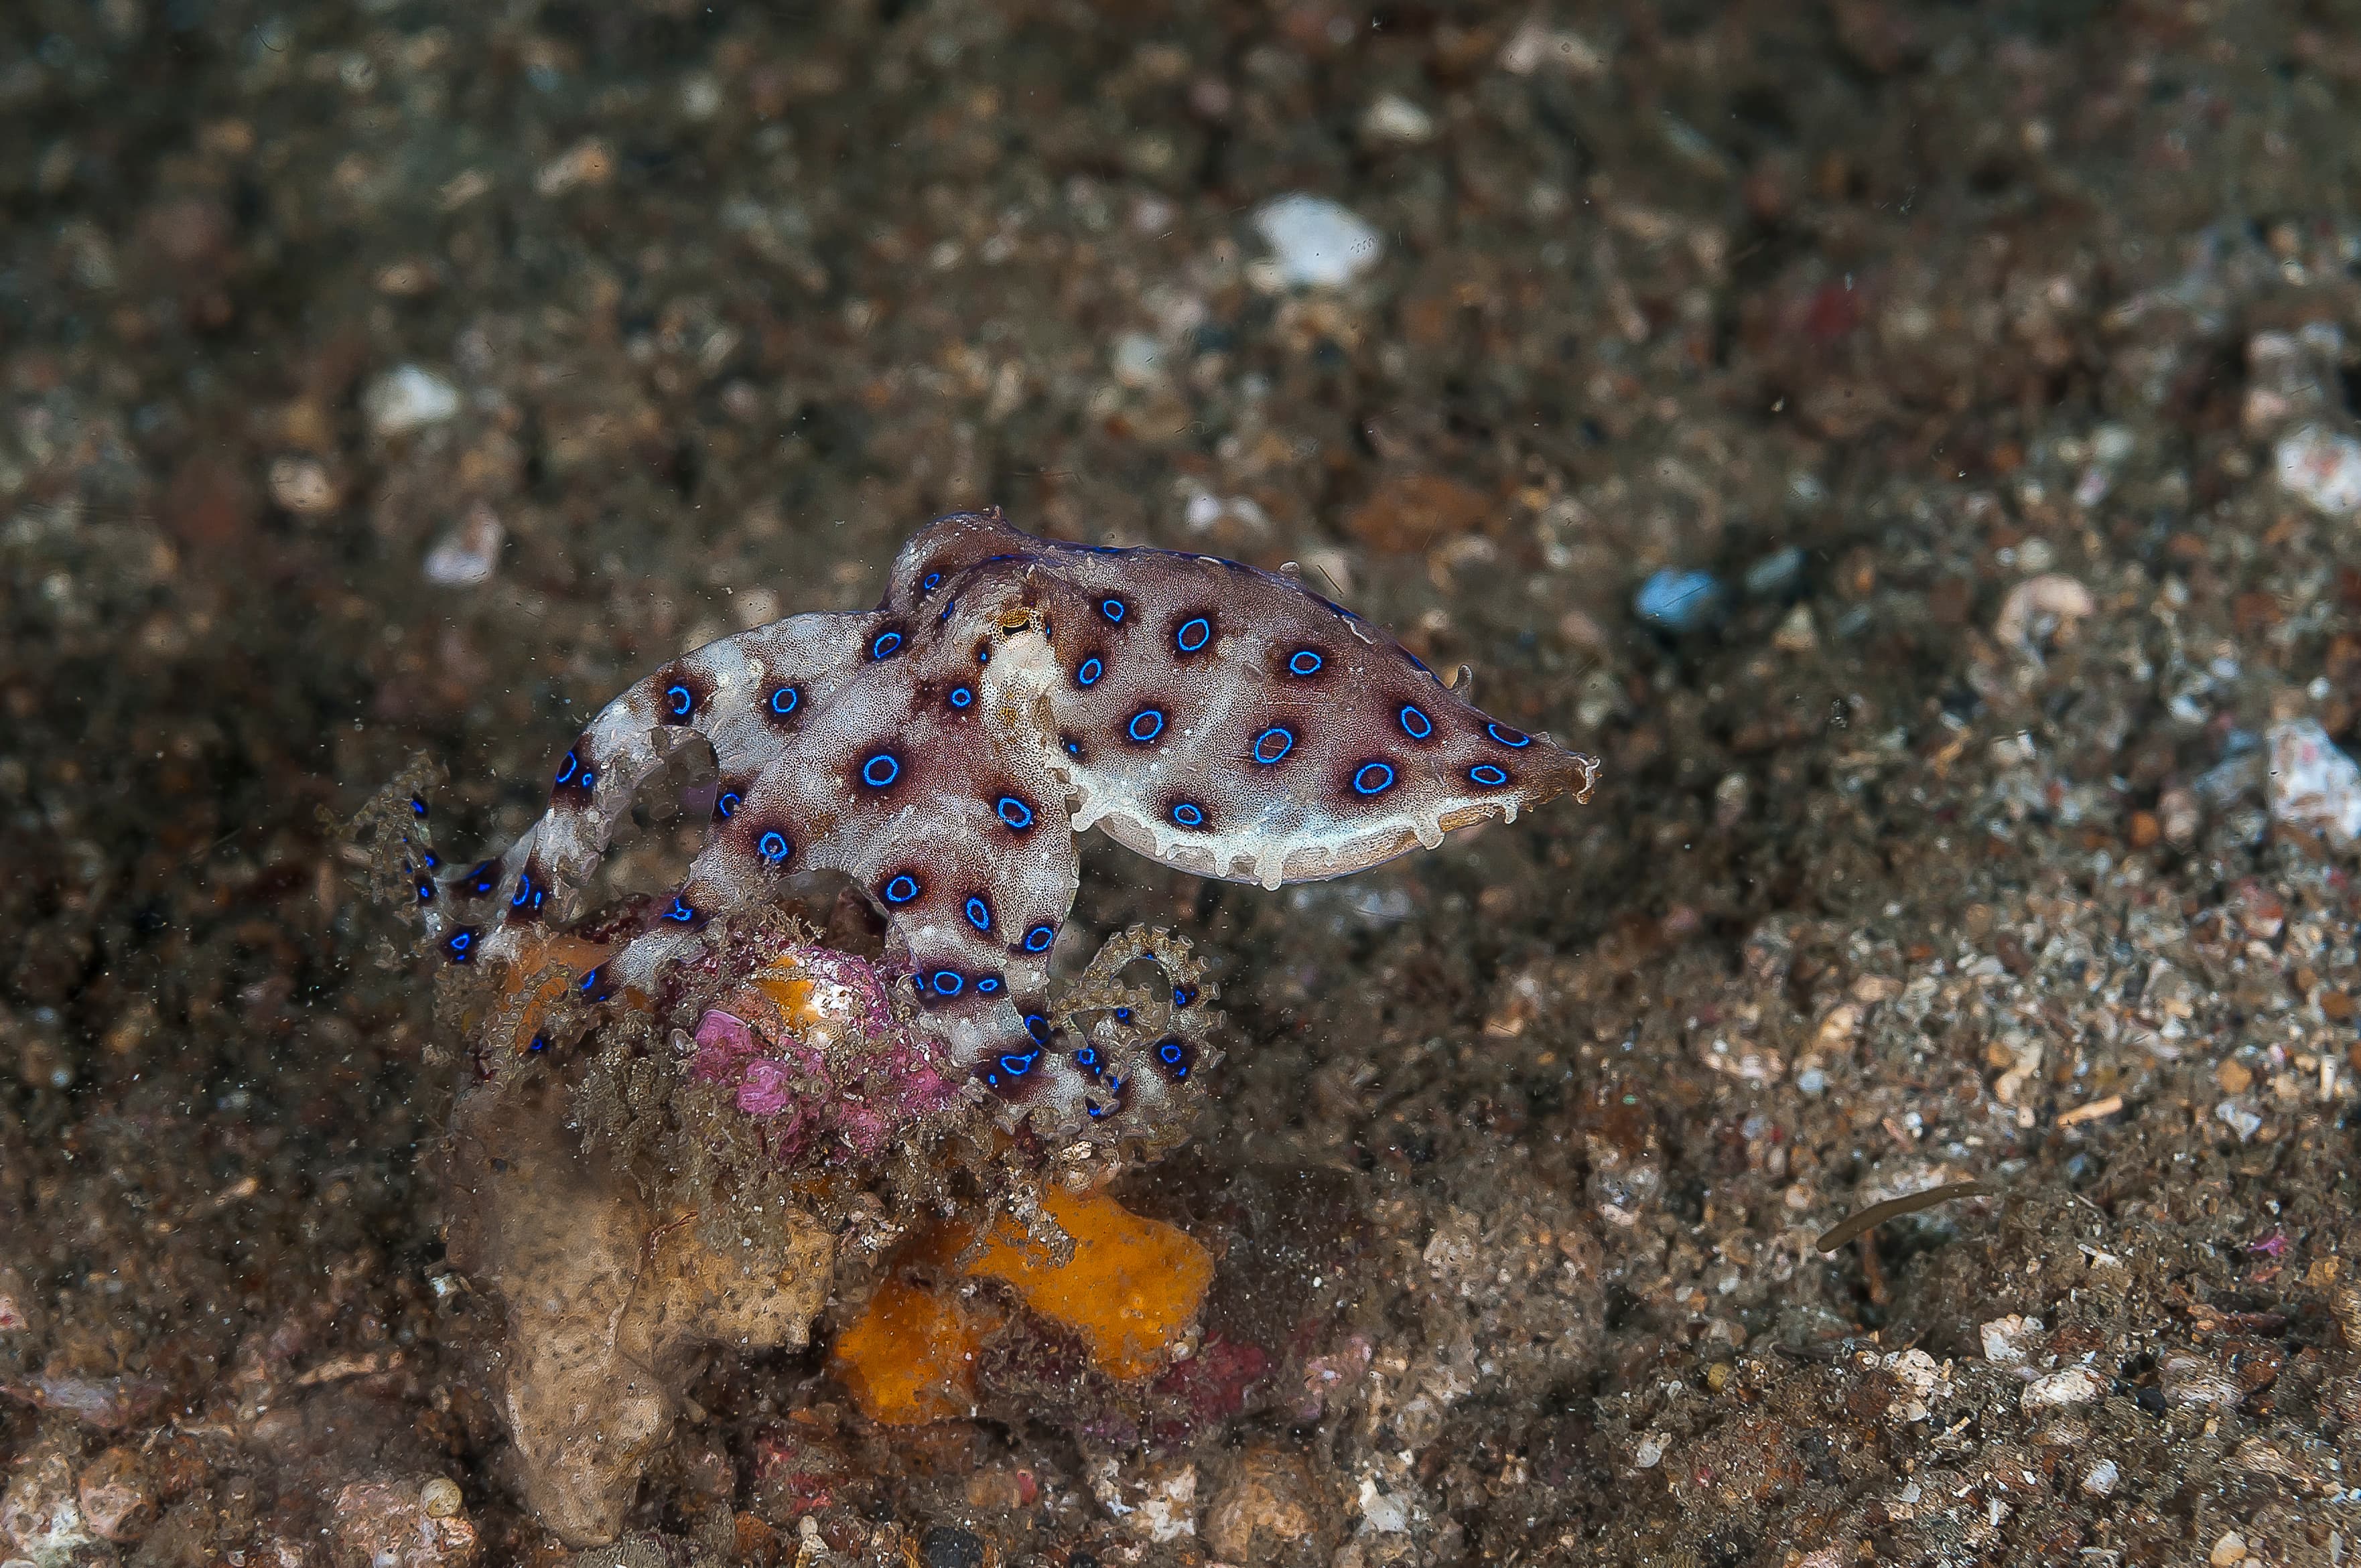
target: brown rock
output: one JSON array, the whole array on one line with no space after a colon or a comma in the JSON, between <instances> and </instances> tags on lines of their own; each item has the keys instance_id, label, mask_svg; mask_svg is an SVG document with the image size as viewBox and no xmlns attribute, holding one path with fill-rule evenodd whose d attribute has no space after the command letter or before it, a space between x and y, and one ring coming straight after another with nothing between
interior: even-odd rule
<instances>
[{"instance_id":1,"label":"brown rock","mask_svg":"<svg viewBox=\"0 0 2361 1568\"><path fill-rule=\"evenodd\" d=\"M86 1523L99 1536L115 1542L136 1542L155 1521L157 1510L153 1481L137 1451L119 1445L107 1449L82 1469L78 1486L78 1502Z\"/></svg>"},{"instance_id":2,"label":"brown rock","mask_svg":"<svg viewBox=\"0 0 2361 1568\"><path fill-rule=\"evenodd\" d=\"M335 1522L334 1560L340 1568L463 1568L475 1561L480 1547L474 1525L460 1514L439 1515L426 1506L424 1478L376 1479L349 1483L338 1491L331 1512Z\"/></svg>"},{"instance_id":3,"label":"brown rock","mask_svg":"<svg viewBox=\"0 0 2361 1568\"><path fill-rule=\"evenodd\" d=\"M1342 1511L1333 1489L1307 1455L1290 1448L1268 1443L1248 1448L1224 1471L1203 1519L1206 1546L1221 1560L1247 1568L1290 1568L1297 1564L1326 1563L1335 1546L1332 1526Z\"/></svg>"},{"instance_id":4,"label":"brown rock","mask_svg":"<svg viewBox=\"0 0 2361 1568\"><path fill-rule=\"evenodd\" d=\"M1345 527L1362 544L1375 551L1407 554L1422 552L1446 541L1479 531L1498 510L1489 498L1472 488L1437 474L1411 474L1389 479L1345 519Z\"/></svg>"}]
</instances>

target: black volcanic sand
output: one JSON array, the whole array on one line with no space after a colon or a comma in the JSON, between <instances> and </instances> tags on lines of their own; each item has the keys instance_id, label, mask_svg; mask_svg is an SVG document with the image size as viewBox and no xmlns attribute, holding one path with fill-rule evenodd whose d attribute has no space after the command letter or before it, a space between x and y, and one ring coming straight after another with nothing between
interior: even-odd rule
<instances>
[{"instance_id":1,"label":"black volcanic sand","mask_svg":"<svg viewBox=\"0 0 2361 1568\"><path fill-rule=\"evenodd\" d=\"M2361 316L2356 16L2339 5L1346 5L1234 3L752 5L17 0L0 14L0 1557L55 1564L554 1563L563 1552L515 1504L485 1351L499 1309L444 1264L434 1157L448 1095L425 970L375 961L393 927L355 894L335 825L420 751L446 762L445 844L503 841L587 714L676 651L785 612L872 603L894 546L930 514L992 501L1038 532L1300 564L1500 714L1602 755L1600 793L1347 881L1272 893L1194 881L1101 844L1085 860L1083 936L1151 921L1185 932L1218 969L1232 1030L1197 1146L1134 1181L1134 1203L1218 1232L1237 1302L1329 1301L1348 1331L1328 1382L1143 1447L1040 1405L899 1433L867 1426L812 1353L716 1356L609 1563L2337 1563L2361 1541L2361 1234L2352 1189L2360 949L2351 848L2268 807L2259 747L2292 720L2360 745L2361 539L2281 478L2279 442L2347 433ZM1252 215L1290 192L1342 203L1383 235L1383 255L1342 290L1288 287ZM1814 1237L1869 1202L1969 1179L1990 1185L1824 1255ZM1684 627L1643 623L1634 594L1663 567L1714 575Z\"/></svg>"}]
</instances>

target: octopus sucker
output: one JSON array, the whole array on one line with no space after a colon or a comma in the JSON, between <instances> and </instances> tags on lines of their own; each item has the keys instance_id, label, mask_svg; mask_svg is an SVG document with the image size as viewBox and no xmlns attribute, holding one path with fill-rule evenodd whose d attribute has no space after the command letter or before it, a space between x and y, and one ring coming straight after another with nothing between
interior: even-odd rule
<instances>
[{"instance_id":1,"label":"octopus sucker","mask_svg":"<svg viewBox=\"0 0 2361 1568\"><path fill-rule=\"evenodd\" d=\"M432 858L418 806L416 909L431 944L455 961L521 960L571 920L634 795L683 745L709 746L721 780L701 849L684 881L635 916L588 981L652 991L663 969L701 948L708 922L778 899L789 878L818 871L846 875L886 920L886 958L922 1029L1008 1125L1054 1137L1107 1135L1195 1081L1217 1058L1196 1014L1172 1001L1203 989L1185 943L1162 933L1095 960L1077 1003L1048 1013L1049 952L1077 891L1076 836L1093 828L1169 867L1265 887L1345 875L1562 795L1587 798L1598 763L1479 710L1385 632L1284 576L1201 554L1074 544L1020 532L994 510L939 517L903 545L874 610L793 616L681 654L610 701L552 765L548 810L505 852L460 871ZM1114 981L1124 963L1145 957L1166 970L1172 995L1135 994Z\"/></svg>"}]
</instances>

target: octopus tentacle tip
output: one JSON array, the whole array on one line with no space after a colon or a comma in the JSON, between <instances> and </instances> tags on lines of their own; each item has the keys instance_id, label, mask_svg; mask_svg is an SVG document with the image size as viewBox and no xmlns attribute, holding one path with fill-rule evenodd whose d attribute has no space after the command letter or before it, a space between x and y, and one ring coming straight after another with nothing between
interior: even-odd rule
<instances>
[{"instance_id":1,"label":"octopus tentacle tip","mask_svg":"<svg viewBox=\"0 0 2361 1568\"><path fill-rule=\"evenodd\" d=\"M666 966L703 951L708 924L778 899L786 878L813 871L844 874L886 918L889 966L903 975L917 1025L1005 1126L1094 1136L1195 1085L1219 1056L1202 1036L1205 1014L1172 1002L1205 991L1186 943L1163 933L1111 945L1115 968L1085 975L1088 1006L1049 1009L1049 957L1078 886L1076 835L1093 827L1168 866L1269 888L1352 872L1562 795L1589 799L1600 764L1474 707L1465 669L1446 685L1389 634L1286 576L1192 554L1066 543L1023 533L991 508L938 517L903 544L874 610L794 615L705 646L665 664L611 701L551 764L546 812L505 852L461 870L427 860L409 907L433 947L471 963L522 958L541 928L569 921L637 792L682 745L709 746L719 776L702 847L684 881L623 927L592 979L602 993L650 992ZM1126 991L1115 970L1142 957L1166 968L1172 997ZM424 853L424 795L403 789L402 826Z\"/></svg>"}]
</instances>

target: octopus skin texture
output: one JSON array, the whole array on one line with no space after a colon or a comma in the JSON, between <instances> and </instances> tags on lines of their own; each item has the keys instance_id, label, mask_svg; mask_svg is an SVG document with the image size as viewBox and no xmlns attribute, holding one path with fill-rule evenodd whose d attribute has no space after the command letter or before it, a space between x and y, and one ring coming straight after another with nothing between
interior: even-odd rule
<instances>
[{"instance_id":1,"label":"octopus skin texture","mask_svg":"<svg viewBox=\"0 0 2361 1568\"><path fill-rule=\"evenodd\" d=\"M1123 1050L1051 1026L1047 1001L1050 952L1078 888L1076 834L1093 828L1170 867L1266 886L1345 875L1562 795L1587 797L1598 762L1501 723L1464 701L1387 633L1285 577L1203 554L1080 545L1025 534L992 510L941 517L904 544L875 610L794 615L687 652L620 694L577 737L555 768L547 812L501 855L463 872L422 871L416 887L429 940L454 961L518 960L541 929L568 923L634 793L691 734L711 746L720 787L701 850L670 899L657 898L625 943L579 981L586 997L650 983L718 915L777 897L789 876L818 871L849 876L885 916L888 963L914 990L919 1025L1000 1108L1004 1123L1066 1134L1186 1080L1198 1051L1183 1036Z\"/></svg>"}]
</instances>

